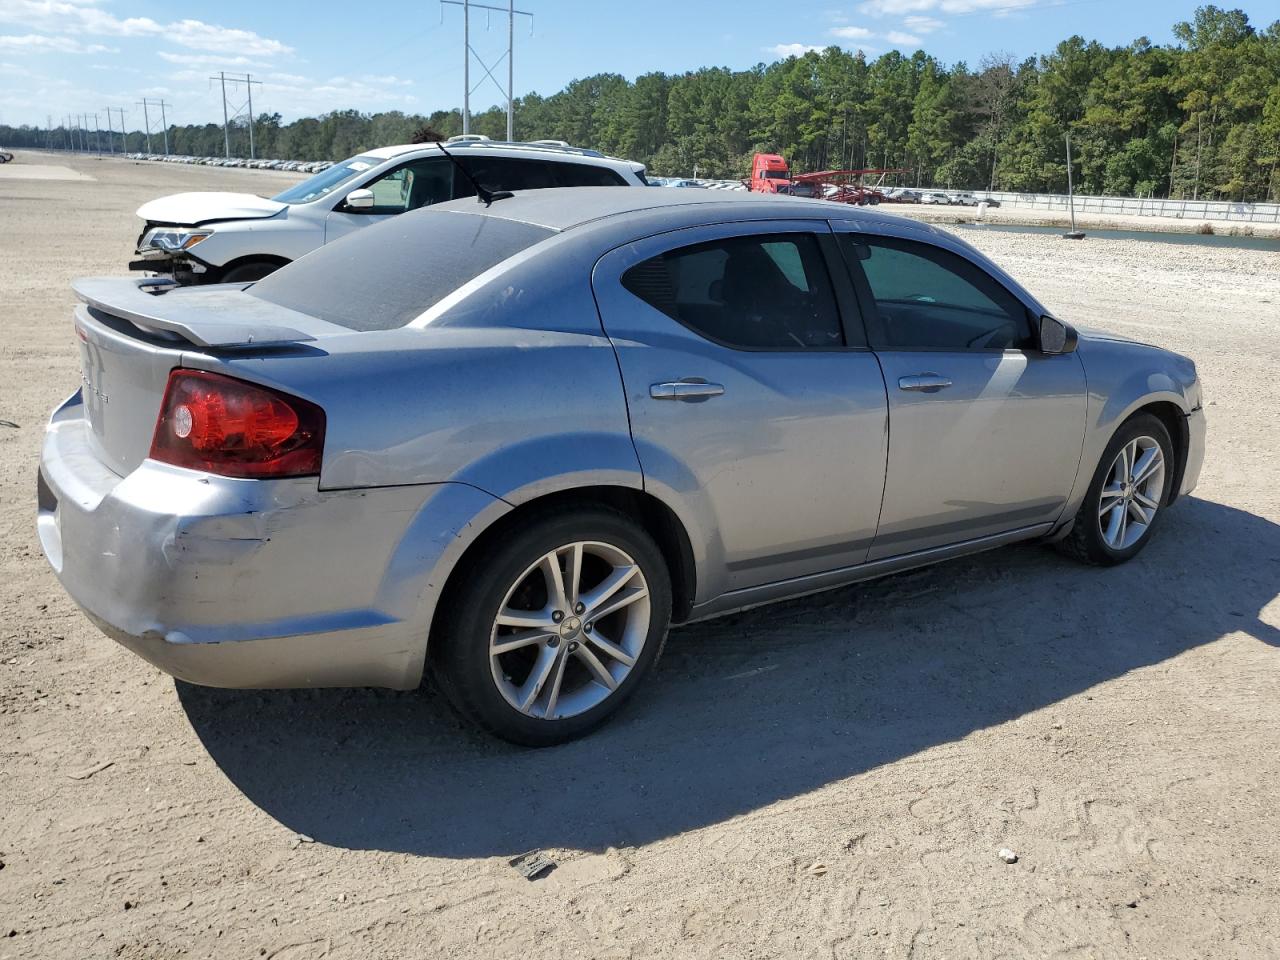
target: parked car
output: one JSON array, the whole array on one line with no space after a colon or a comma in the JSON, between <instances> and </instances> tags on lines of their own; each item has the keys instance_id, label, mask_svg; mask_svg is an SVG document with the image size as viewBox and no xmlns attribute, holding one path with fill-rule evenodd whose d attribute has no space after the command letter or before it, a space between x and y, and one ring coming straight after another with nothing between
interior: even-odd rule
<instances>
[{"instance_id":1,"label":"parked car","mask_svg":"<svg viewBox=\"0 0 1280 960\"><path fill-rule=\"evenodd\" d=\"M51 416L40 459L37 528L44 552L67 591L107 634L163 670L193 683L235 687L367 685L412 689L430 668L457 709L497 735L522 744L553 744L588 732L627 700L655 667L668 627L1024 540L1056 541L1073 558L1105 566L1129 560L1145 547L1170 504L1196 486L1206 441L1200 386L1193 361L1153 346L1074 331L995 264L954 235L900 217L818 201L707 191L584 189L535 190L491 203L453 200L356 233L241 289L186 287L135 278L80 279L75 319L83 382Z\"/></svg>"},{"instance_id":2,"label":"parked car","mask_svg":"<svg viewBox=\"0 0 1280 960\"><path fill-rule=\"evenodd\" d=\"M889 190L885 193L885 197L889 202L904 203L920 203L922 196L920 192L915 190L903 187L896 187Z\"/></svg>"},{"instance_id":3,"label":"parked car","mask_svg":"<svg viewBox=\"0 0 1280 960\"><path fill-rule=\"evenodd\" d=\"M645 186L643 165L554 142L501 143L475 136L447 145L462 167L462 172L433 144L404 145L375 149L330 167L268 199L250 194L220 193L181 193L145 203L136 213L145 222L130 269L168 276L182 284L254 281L312 250L369 225L422 206L476 194L467 174L489 187L508 191L563 186ZM282 169L301 169L305 164L289 161Z\"/></svg>"},{"instance_id":4,"label":"parked car","mask_svg":"<svg viewBox=\"0 0 1280 960\"><path fill-rule=\"evenodd\" d=\"M922 195L920 203L924 204L937 205L951 205L952 201L951 197L944 193L938 192L930 192Z\"/></svg>"},{"instance_id":5,"label":"parked car","mask_svg":"<svg viewBox=\"0 0 1280 960\"><path fill-rule=\"evenodd\" d=\"M951 200L952 204L963 206L976 206L979 202L977 198L974 194L967 192L963 192L952 195Z\"/></svg>"},{"instance_id":6,"label":"parked car","mask_svg":"<svg viewBox=\"0 0 1280 960\"><path fill-rule=\"evenodd\" d=\"M1000 201L989 196L980 197L979 203L985 203L988 207L995 208L999 208L1001 205Z\"/></svg>"}]
</instances>

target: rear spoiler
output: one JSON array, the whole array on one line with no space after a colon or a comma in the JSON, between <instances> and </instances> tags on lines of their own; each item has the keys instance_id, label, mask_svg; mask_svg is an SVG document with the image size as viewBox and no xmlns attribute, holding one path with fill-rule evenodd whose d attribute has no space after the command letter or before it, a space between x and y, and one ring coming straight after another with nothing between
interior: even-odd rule
<instances>
[{"instance_id":1,"label":"rear spoiler","mask_svg":"<svg viewBox=\"0 0 1280 960\"><path fill-rule=\"evenodd\" d=\"M72 288L78 298L91 307L125 320L144 331L178 336L198 346L213 347L257 346L313 341L316 337L290 324L315 324L314 318L243 293L245 284L212 285L201 287L184 287L162 278L97 277L73 280Z\"/></svg>"}]
</instances>

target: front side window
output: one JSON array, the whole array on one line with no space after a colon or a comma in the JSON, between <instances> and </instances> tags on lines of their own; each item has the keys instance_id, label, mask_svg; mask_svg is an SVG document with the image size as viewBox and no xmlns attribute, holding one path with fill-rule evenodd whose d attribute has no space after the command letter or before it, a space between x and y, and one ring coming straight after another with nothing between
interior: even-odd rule
<instances>
[{"instance_id":1,"label":"front side window","mask_svg":"<svg viewBox=\"0 0 1280 960\"><path fill-rule=\"evenodd\" d=\"M840 238L852 270L862 272L879 316L880 338L886 348L954 350L997 350L1026 348L1032 345L1031 328L1026 310L1019 300L982 270L964 258L928 244L885 237L871 237L843 234Z\"/></svg>"},{"instance_id":2,"label":"front side window","mask_svg":"<svg viewBox=\"0 0 1280 960\"><path fill-rule=\"evenodd\" d=\"M623 287L646 303L708 339L734 348L764 350L797 350L840 347L844 342L831 282L816 237L798 233L727 238L668 251L630 268L622 277Z\"/></svg>"},{"instance_id":3,"label":"front side window","mask_svg":"<svg viewBox=\"0 0 1280 960\"><path fill-rule=\"evenodd\" d=\"M454 169L446 158L430 157L412 161L365 185L374 193L374 206L348 212L386 215L396 214L452 199Z\"/></svg>"}]
</instances>

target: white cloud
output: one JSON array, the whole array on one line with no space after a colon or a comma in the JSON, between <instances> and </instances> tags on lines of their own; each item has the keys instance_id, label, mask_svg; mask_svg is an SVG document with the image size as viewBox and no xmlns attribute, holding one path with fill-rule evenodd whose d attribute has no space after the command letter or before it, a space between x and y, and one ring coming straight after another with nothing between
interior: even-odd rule
<instances>
[{"instance_id":1,"label":"white cloud","mask_svg":"<svg viewBox=\"0 0 1280 960\"><path fill-rule=\"evenodd\" d=\"M824 47L813 45L808 45L800 43L780 43L769 47L763 48L765 52L773 54L778 57L783 58L795 56L799 57L809 52L820 52Z\"/></svg>"},{"instance_id":2,"label":"white cloud","mask_svg":"<svg viewBox=\"0 0 1280 960\"><path fill-rule=\"evenodd\" d=\"M189 18L164 25L148 17L120 18L87 2L72 0L5 0L0 6L0 22L23 24L26 28L56 35L77 34L126 37L154 37L192 49L252 56L291 54L292 48L277 40L263 37L253 31L224 27Z\"/></svg>"},{"instance_id":3,"label":"white cloud","mask_svg":"<svg viewBox=\"0 0 1280 960\"><path fill-rule=\"evenodd\" d=\"M1043 4L1043 0L866 0L859 7L860 12L875 16L897 16L933 12L957 15L986 12L998 15Z\"/></svg>"},{"instance_id":4,"label":"white cloud","mask_svg":"<svg viewBox=\"0 0 1280 960\"><path fill-rule=\"evenodd\" d=\"M33 34L26 35L10 35L0 36L0 49L12 52L49 53L55 52L70 53L85 53L118 52L114 49L100 44L83 44L69 37L55 37Z\"/></svg>"},{"instance_id":5,"label":"white cloud","mask_svg":"<svg viewBox=\"0 0 1280 960\"><path fill-rule=\"evenodd\" d=\"M187 66L209 65L215 67L248 66L255 62L244 56L230 56L215 54L190 54L161 51L157 55L162 59L170 63Z\"/></svg>"},{"instance_id":6,"label":"white cloud","mask_svg":"<svg viewBox=\"0 0 1280 960\"><path fill-rule=\"evenodd\" d=\"M830 35L843 39L857 41L859 47L865 51L869 51L876 48L866 47L861 41L869 39L882 39L894 46L918 46L921 41L919 36L907 32L892 30L885 33L879 33L867 28L859 26L840 26L829 29Z\"/></svg>"},{"instance_id":7,"label":"white cloud","mask_svg":"<svg viewBox=\"0 0 1280 960\"><path fill-rule=\"evenodd\" d=\"M279 41L261 36L251 31L212 25L196 20L187 19L169 25L163 30L165 39L186 47L199 50L226 52L250 56L268 56L292 53L292 49Z\"/></svg>"},{"instance_id":8,"label":"white cloud","mask_svg":"<svg viewBox=\"0 0 1280 960\"><path fill-rule=\"evenodd\" d=\"M909 30L919 33L928 33L933 32L941 28L945 25L943 21L933 17L917 15L911 15L904 18L904 26Z\"/></svg>"}]
</instances>

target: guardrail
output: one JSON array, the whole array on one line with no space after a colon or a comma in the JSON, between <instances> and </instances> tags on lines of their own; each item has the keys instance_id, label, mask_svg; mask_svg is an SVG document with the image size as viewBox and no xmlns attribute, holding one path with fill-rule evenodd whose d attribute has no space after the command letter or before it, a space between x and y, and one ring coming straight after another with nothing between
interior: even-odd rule
<instances>
[{"instance_id":1,"label":"guardrail","mask_svg":"<svg viewBox=\"0 0 1280 960\"><path fill-rule=\"evenodd\" d=\"M1280 203L1243 203L1224 201L1185 200L1150 198L1126 198L1076 195L1074 199L1076 214L1094 213L1162 217L1197 220L1220 220L1251 223L1280 223ZM972 191L977 197L989 196L1008 206L1067 213L1069 209L1067 196L1056 194L1034 194Z\"/></svg>"}]
</instances>

